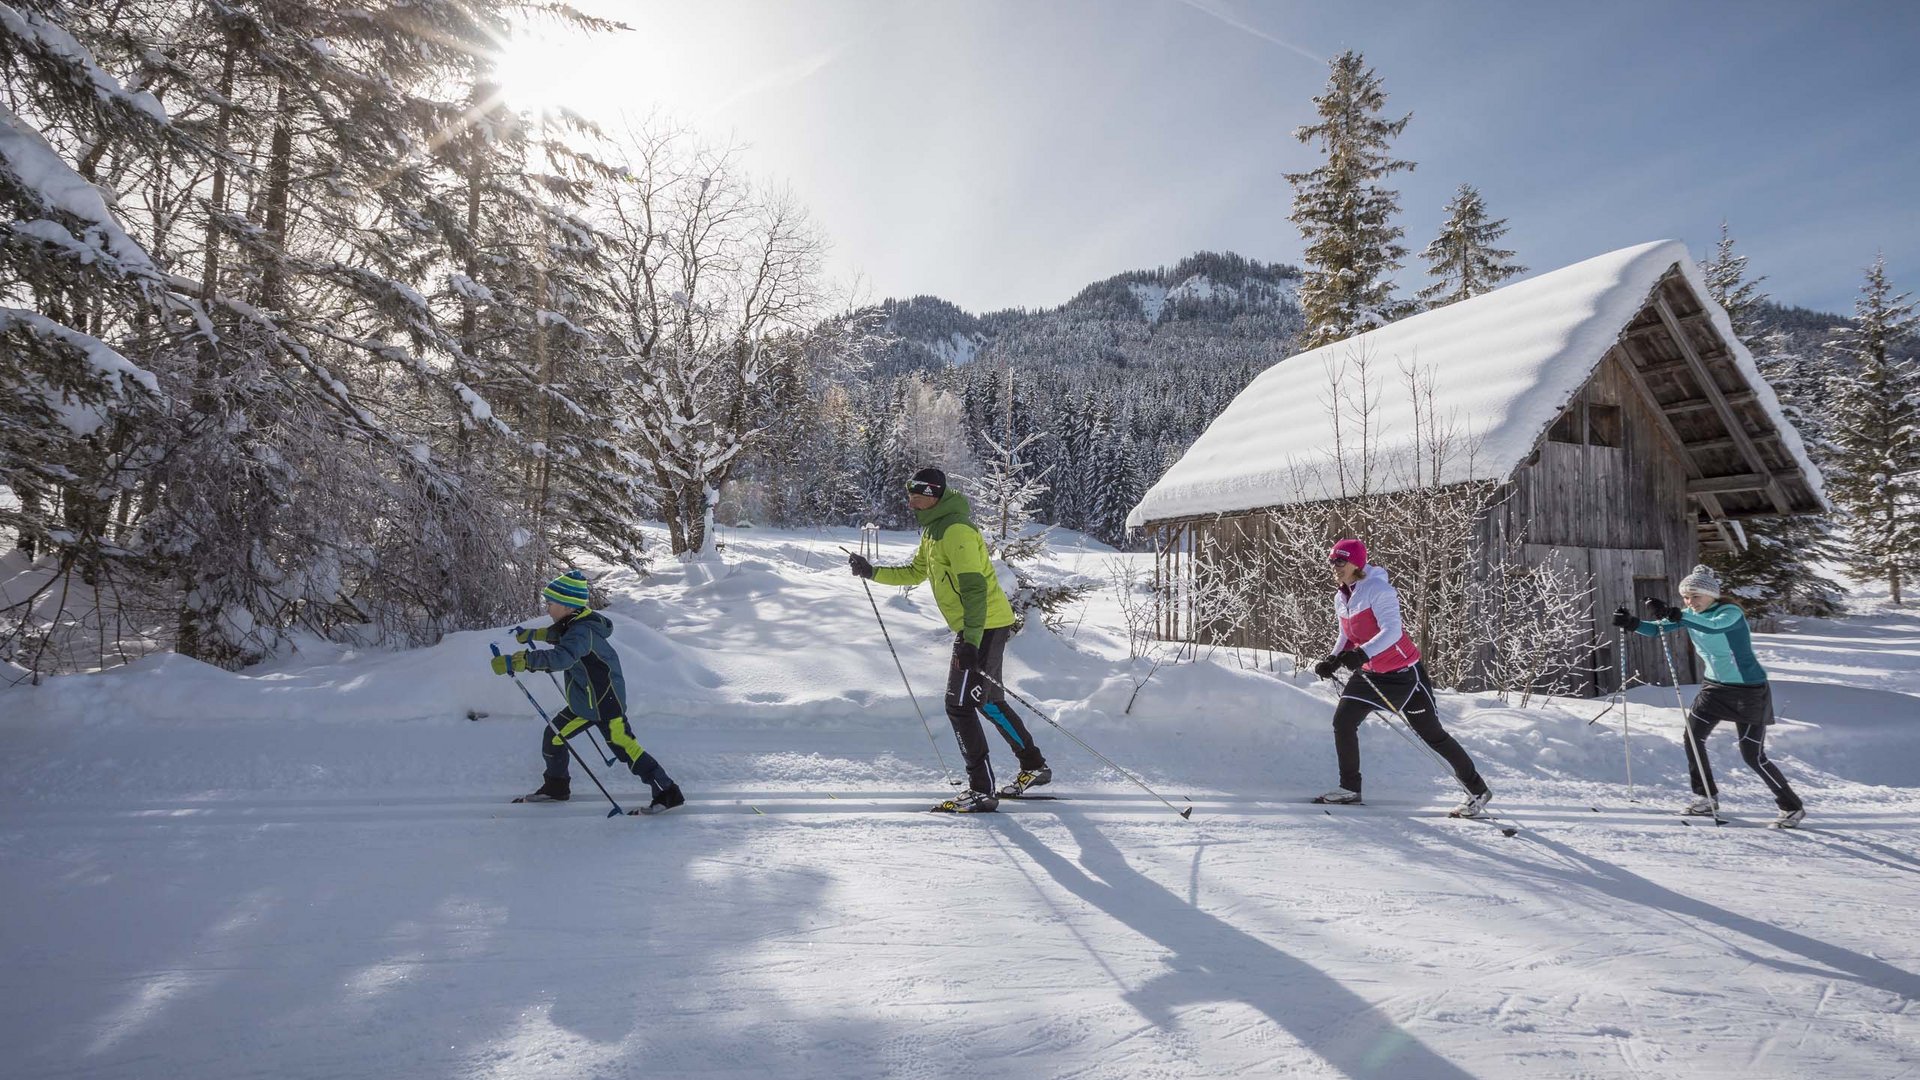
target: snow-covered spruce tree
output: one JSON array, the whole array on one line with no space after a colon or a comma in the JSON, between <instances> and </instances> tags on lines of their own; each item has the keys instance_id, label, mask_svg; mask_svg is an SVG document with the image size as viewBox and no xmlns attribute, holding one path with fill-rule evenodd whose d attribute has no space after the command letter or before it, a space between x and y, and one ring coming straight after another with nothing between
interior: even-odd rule
<instances>
[{"instance_id":1,"label":"snow-covered spruce tree","mask_svg":"<svg viewBox=\"0 0 1920 1080\"><path fill-rule=\"evenodd\" d=\"M854 433L853 481L859 490L861 500L852 525L877 524L884 528L907 528L914 522L906 504L905 480L919 465L909 463L901 450L900 409L900 382L888 382L857 395L851 406L857 418Z\"/></svg>"},{"instance_id":2,"label":"snow-covered spruce tree","mask_svg":"<svg viewBox=\"0 0 1920 1080\"><path fill-rule=\"evenodd\" d=\"M1855 307L1853 325L1834 331L1836 378L1830 434L1831 450L1827 472L1829 493L1847 514L1847 541L1843 547L1845 566L1862 580L1887 580L1893 603L1902 603L1904 585L1920 567L1920 363L1900 351L1910 340L1919 321L1911 294L1895 294L1885 272L1884 257L1878 257L1870 268Z\"/></svg>"},{"instance_id":3,"label":"snow-covered spruce tree","mask_svg":"<svg viewBox=\"0 0 1920 1080\"><path fill-rule=\"evenodd\" d=\"M551 550L570 563L580 552L639 570L644 565L641 525L653 508L644 459L632 450L615 404L622 390L616 368L600 363L608 342L605 318L615 305L604 289L603 262L611 240L586 214L588 192L618 177L579 146L598 141L598 131L566 113L544 114L537 122L497 107L498 91L479 74L470 95L470 124L441 148L449 190L439 205L459 215L442 225L451 271L433 301L444 325L457 326L458 351L451 360L459 383L472 386L519 436L513 440L488 439L470 417L458 416L443 446L464 478L491 473L495 497L519 504L531 560Z\"/></svg>"},{"instance_id":4,"label":"snow-covered spruce tree","mask_svg":"<svg viewBox=\"0 0 1920 1080\"><path fill-rule=\"evenodd\" d=\"M264 653L291 626L343 634L362 626L413 639L481 621L522 603L538 567L517 558L507 508L487 490L497 470L463 476L449 465L447 432L463 427L502 433L485 400L458 377L461 344L425 299L431 279L448 263L444 239L460 215L446 204L441 147L477 113L465 90L475 57L506 33L502 6L479 0L444 0L375 12L338 3L48 5L104 70L139 79L190 137L154 152L139 144L48 126L55 149L101 186L119 190L132 233L145 237L173 292L165 308L188 329L142 355L169 409L134 491L117 500L113 519L126 547L168 570L149 584L176 597L179 650L227 665ZM47 88L28 86L27 100L48 101Z\"/></svg>"},{"instance_id":5,"label":"snow-covered spruce tree","mask_svg":"<svg viewBox=\"0 0 1920 1080\"><path fill-rule=\"evenodd\" d=\"M1053 626L1072 603L1094 586L1092 582L1080 578L1060 579L1036 577L1033 564L1047 551L1048 528L1034 530L1036 505L1047 490L1046 474L1022 455L1042 438L1036 431L1017 442L1001 442L984 433L980 436L989 449L983 471L976 478L961 478L961 485L972 505L974 521L986 540L990 553L1014 574L1015 585L1008 595L1019 627L1024 625L1029 613L1036 610Z\"/></svg>"},{"instance_id":6,"label":"snow-covered spruce tree","mask_svg":"<svg viewBox=\"0 0 1920 1080\"><path fill-rule=\"evenodd\" d=\"M996 440L990 433L981 435L991 452L979 477L965 479L965 490L973 509L974 518L995 558L1010 561L1031 559L1045 548L1045 529L1029 535L1026 529L1035 523L1034 507L1047 489L1046 476L1024 455L1041 436L1034 432L1018 442Z\"/></svg>"},{"instance_id":7,"label":"snow-covered spruce tree","mask_svg":"<svg viewBox=\"0 0 1920 1080\"><path fill-rule=\"evenodd\" d=\"M1838 557L1827 515L1800 515L1774 518L1757 518L1741 523L1744 543L1731 550L1702 556L1729 584L1730 593L1761 625L1781 614L1828 616L1838 611L1845 589L1820 570L1820 564ZM1712 255L1700 264L1711 297L1727 311L1734 333L1752 352L1760 372L1772 387L1790 420L1811 448L1822 447L1824 424L1817 419L1814 395L1808 393L1824 375L1821 357L1799 355L1784 335L1762 333L1756 317L1768 298L1759 286L1765 277L1747 277L1747 257L1738 253L1725 221Z\"/></svg>"},{"instance_id":8,"label":"snow-covered spruce tree","mask_svg":"<svg viewBox=\"0 0 1920 1080\"><path fill-rule=\"evenodd\" d=\"M182 439L168 451L152 531L175 555L182 597L177 648L190 655L234 665L271 649L291 622L331 634L361 623L412 641L499 616L508 597L523 596L536 568L515 562L507 518L483 475L467 478L434 457L445 432L473 425L506 430L459 371L460 343L426 300L430 268L444 263L443 223L453 220L430 148L473 121L464 85L474 60L507 32L503 10L485 0L437 0L373 14L338 0L263 2L182 12L181 112L205 127L212 157L207 173L177 178L188 207L177 225L198 242L180 253L212 309L211 332L184 366Z\"/></svg>"},{"instance_id":9,"label":"snow-covered spruce tree","mask_svg":"<svg viewBox=\"0 0 1920 1080\"><path fill-rule=\"evenodd\" d=\"M1723 219L1720 228L1720 235L1711 256L1701 262L1699 266L1711 296L1727 313L1735 335L1750 346L1757 328L1755 317L1760 306L1766 303L1768 296L1759 288L1764 276L1748 278L1747 273L1747 257L1736 252L1728 223Z\"/></svg>"},{"instance_id":10,"label":"snow-covered spruce tree","mask_svg":"<svg viewBox=\"0 0 1920 1080\"><path fill-rule=\"evenodd\" d=\"M751 446L728 494L741 515L771 525L863 524L872 518L860 516L866 508L861 429L867 420L850 389L856 386L891 340L883 333L884 316L873 308L840 313L807 331L804 361L773 370L757 386L752 410L760 433ZM896 503L904 498L904 473L895 472L887 486Z\"/></svg>"},{"instance_id":11,"label":"snow-covered spruce tree","mask_svg":"<svg viewBox=\"0 0 1920 1080\"><path fill-rule=\"evenodd\" d=\"M144 568L127 543L126 510L166 424L161 384L145 360L189 331L167 275L114 211L110 193L98 187L105 146L156 158L187 142L154 97L100 68L90 53L46 12L23 7L0 10L0 67L8 73L0 94L0 258L0 532L29 559L39 558L38 587L0 612L0 658L32 671L95 666L117 637L106 610L121 581ZM98 620L84 642L72 641L81 611Z\"/></svg>"},{"instance_id":12,"label":"snow-covered spruce tree","mask_svg":"<svg viewBox=\"0 0 1920 1080\"><path fill-rule=\"evenodd\" d=\"M1139 449L1130 417L1123 413L1111 421L1108 436L1096 446L1097 469L1088 530L1096 538L1111 545L1120 546L1126 539L1126 517L1148 486L1141 473Z\"/></svg>"},{"instance_id":13,"label":"snow-covered spruce tree","mask_svg":"<svg viewBox=\"0 0 1920 1080\"><path fill-rule=\"evenodd\" d=\"M1510 277L1526 272L1526 267L1510 261L1515 252L1493 246L1510 230L1505 219L1489 219L1482 195L1472 185L1462 184L1446 208L1448 216L1439 234L1422 253L1434 283L1419 292L1418 299L1431 309L1489 292Z\"/></svg>"},{"instance_id":14,"label":"snow-covered spruce tree","mask_svg":"<svg viewBox=\"0 0 1920 1080\"><path fill-rule=\"evenodd\" d=\"M720 492L757 434L752 408L755 386L776 369L806 360L804 329L813 323L825 298L819 273L823 244L791 197L754 186L741 174L734 151L697 146L679 132L634 133L626 149L626 181L604 188L596 219L615 238L603 283L616 302L607 363L617 366L623 389L617 401L625 426L633 432L676 556L699 556L709 552L709 533Z\"/></svg>"},{"instance_id":15,"label":"snow-covered spruce tree","mask_svg":"<svg viewBox=\"0 0 1920 1080\"><path fill-rule=\"evenodd\" d=\"M1322 346L1380 326L1407 313L1409 305L1395 299L1392 275L1408 251L1398 242L1405 233L1391 221L1399 209L1397 193L1379 183L1394 172L1414 169L1413 162L1393 158L1387 148L1411 120L1411 113L1393 121L1380 116L1387 99L1381 83L1359 53L1350 50L1333 59L1325 92L1313 99L1320 122L1296 128L1294 136L1303 143L1317 144L1326 161L1318 169L1285 175L1295 189L1291 216L1306 241L1306 266L1299 297L1308 324L1304 347Z\"/></svg>"}]
</instances>

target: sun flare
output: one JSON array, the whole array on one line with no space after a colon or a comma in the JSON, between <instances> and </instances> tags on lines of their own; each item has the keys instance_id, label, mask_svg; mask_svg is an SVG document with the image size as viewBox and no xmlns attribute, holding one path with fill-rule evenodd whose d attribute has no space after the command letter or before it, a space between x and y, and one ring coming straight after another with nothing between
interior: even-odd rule
<instances>
[{"instance_id":1,"label":"sun flare","mask_svg":"<svg viewBox=\"0 0 1920 1080\"><path fill-rule=\"evenodd\" d=\"M505 43L494 59L492 73L503 99L510 107L536 113L565 107L578 109L579 70L569 67L569 49L566 43L533 36L519 36Z\"/></svg>"}]
</instances>

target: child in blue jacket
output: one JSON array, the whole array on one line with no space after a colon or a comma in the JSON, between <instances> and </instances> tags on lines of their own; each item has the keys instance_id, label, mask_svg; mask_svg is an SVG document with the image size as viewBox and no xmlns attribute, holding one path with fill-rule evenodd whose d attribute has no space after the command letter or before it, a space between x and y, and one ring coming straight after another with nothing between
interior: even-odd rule
<instances>
[{"instance_id":1,"label":"child in blue jacket","mask_svg":"<svg viewBox=\"0 0 1920 1080\"><path fill-rule=\"evenodd\" d=\"M1706 678L1688 713L1686 746L1692 789L1698 798L1682 812L1692 815L1717 816L1717 788L1704 749L1705 739L1721 720L1734 723L1743 757L1772 791L1780 812L1772 826L1792 829L1806 817L1803 803L1765 751L1766 728L1775 722L1768 677L1755 656L1743 610L1719 599L1723 583L1710 568L1698 564L1680 584L1684 607L1673 607L1660 598L1648 598L1644 604L1654 618L1642 622L1623 607L1614 612L1614 625L1651 637L1685 630L1706 667Z\"/></svg>"},{"instance_id":2,"label":"child in blue jacket","mask_svg":"<svg viewBox=\"0 0 1920 1080\"><path fill-rule=\"evenodd\" d=\"M579 570L570 570L547 585L543 592L552 626L515 631L516 639L525 645L539 640L554 646L547 650L524 650L492 659L495 674L525 671L563 671L567 705L552 719L555 732L542 728L543 782L540 788L517 802L567 801L570 797L569 754L564 741L590 725L597 728L618 757L651 788L652 801L645 813L658 813L683 804L684 796L656 759L640 746L630 729L624 709L625 687L619 658L609 641L612 623L589 607L589 584Z\"/></svg>"}]
</instances>

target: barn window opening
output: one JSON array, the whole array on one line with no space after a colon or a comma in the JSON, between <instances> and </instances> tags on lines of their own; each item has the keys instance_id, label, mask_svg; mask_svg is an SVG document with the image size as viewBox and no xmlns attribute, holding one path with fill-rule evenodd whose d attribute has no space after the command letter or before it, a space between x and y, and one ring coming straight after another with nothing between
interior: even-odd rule
<instances>
[{"instance_id":1,"label":"barn window opening","mask_svg":"<svg viewBox=\"0 0 1920 1080\"><path fill-rule=\"evenodd\" d=\"M1620 406L1595 404L1588 407L1587 441L1591 445L1617 448L1622 446L1622 411Z\"/></svg>"},{"instance_id":2,"label":"barn window opening","mask_svg":"<svg viewBox=\"0 0 1920 1080\"><path fill-rule=\"evenodd\" d=\"M1582 442L1580 418L1580 409L1576 406L1563 413L1554 423L1548 434L1548 441L1578 445Z\"/></svg>"},{"instance_id":3,"label":"barn window opening","mask_svg":"<svg viewBox=\"0 0 1920 1080\"><path fill-rule=\"evenodd\" d=\"M1558 417L1548 432L1548 441L1576 445L1589 445L1617 448L1622 445L1622 411L1620 406L1597 404L1582 405L1576 404Z\"/></svg>"}]
</instances>

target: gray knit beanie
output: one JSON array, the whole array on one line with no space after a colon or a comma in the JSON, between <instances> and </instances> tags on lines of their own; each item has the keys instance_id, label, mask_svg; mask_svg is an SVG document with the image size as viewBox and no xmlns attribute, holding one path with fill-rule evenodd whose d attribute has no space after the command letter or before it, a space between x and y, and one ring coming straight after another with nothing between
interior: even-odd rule
<instances>
[{"instance_id":1,"label":"gray knit beanie","mask_svg":"<svg viewBox=\"0 0 1920 1080\"><path fill-rule=\"evenodd\" d=\"M1722 582L1718 575L1706 565L1696 565L1692 570L1680 583L1680 591L1683 595L1689 593L1698 593L1716 597L1721 596Z\"/></svg>"}]
</instances>

